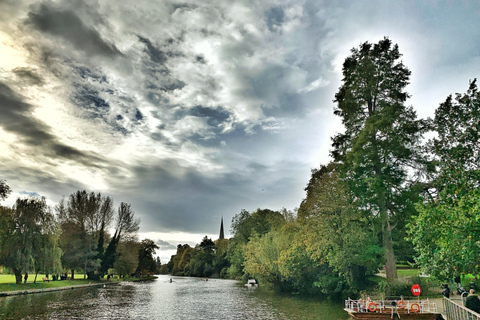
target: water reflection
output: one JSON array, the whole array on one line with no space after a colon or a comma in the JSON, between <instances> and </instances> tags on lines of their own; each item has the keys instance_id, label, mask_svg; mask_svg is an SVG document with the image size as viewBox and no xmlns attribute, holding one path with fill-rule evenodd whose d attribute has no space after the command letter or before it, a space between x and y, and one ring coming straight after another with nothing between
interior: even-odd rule
<instances>
[{"instance_id":1,"label":"water reflection","mask_svg":"<svg viewBox=\"0 0 480 320\"><path fill-rule=\"evenodd\" d=\"M96 287L4 298L0 298L0 319L141 319L191 320L212 319L270 319L287 320L316 319L323 320L348 319L341 305L334 305L324 302L316 302L288 297L280 297L259 288L255 290L247 290L237 281L212 279L208 281L196 278L173 278L174 282L169 283L170 276L160 276L157 280L145 283L122 283L118 285L103 287Z\"/></svg>"}]
</instances>

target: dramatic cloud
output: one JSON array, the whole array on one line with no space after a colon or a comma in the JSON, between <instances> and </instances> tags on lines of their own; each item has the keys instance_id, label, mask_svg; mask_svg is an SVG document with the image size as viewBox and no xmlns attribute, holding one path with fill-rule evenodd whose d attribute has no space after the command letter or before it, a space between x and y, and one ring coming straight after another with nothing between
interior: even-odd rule
<instances>
[{"instance_id":1,"label":"dramatic cloud","mask_svg":"<svg viewBox=\"0 0 480 320\"><path fill-rule=\"evenodd\" d=\"M42 1L0 1L0 179L5 179L15 192L6 202L12 204L17 196L45 195L51 204L81 188L112 196L116 204L128 202L141 220L141 236L154 239L161 247L163 262L179 243L197 244L205 234L214 237L218 235L220 218L224 216L227 231L231 217L242 210L294 208L300 204L311 169L329 161L330 137L342 129L339 119L332 114L334 94L340 85L342 64L350 49L365 41L376 42L386 36L399 44L405 64L412 70L411 85L406 89L413 95L409 101L422 117L432 116L434 108L451 93L465 91L469 80L480 75L478 22L480 6L477 2L422 2L273 0L253 1L146 1L106 0Z\"/></svg>"},{"instance_id":2,"label":"dramatic cloud","mask_svg":"<svg viewBox=\"0 0 480 320\"><path fill-rule=\"evenodd\" d=\"M73 12L69 10L64 10L43 4L37 9L28 13L27 24L31 25L36 29L42 32L71 43L75 49L83 51L86 54L102 55L108 57L115 57L121 54L119 50L112 44L105 41L96 29L86 26L80 18Z\"/></svg>"}]
</instances>

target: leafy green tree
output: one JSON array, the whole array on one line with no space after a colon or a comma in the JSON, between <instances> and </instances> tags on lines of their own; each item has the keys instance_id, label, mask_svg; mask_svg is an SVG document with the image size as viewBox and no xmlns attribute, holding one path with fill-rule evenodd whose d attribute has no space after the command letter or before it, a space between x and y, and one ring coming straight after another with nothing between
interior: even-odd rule
<instances>
[{"instance_id":1,"label":"leafy green tree","mask_svg":"<svg viewBox=\"0 0 480 320\"><path fill-rule=\"evenodd\" d=\"M219 239L215 241L215 256L213 262L213 266L215 270L215 273L219 275L222 279L227 277L228 269L230 265L228 258L227 260L227 255L229 243L229 239Z\"/></svg>"},{"instance_id":2,"label":"leafy green tree","mask_svg":"<svg viewBox=\"0 0 480 320\"><path fill-rule=\"evenodd\" d=\"M140 244L140 248L138 251L138 266L136 270L137 276L144 275L153 274L156 270L156 266L155 261L153 256L155 253L156 249L160 249L159 248L152 239L143 239Z\"/></svg>"},{"instance_id":3,"label":"leafy green tree","mask_svg":"<svg viewBox=\"0 0 480 320\"><path fill-rule=\"evenodd\" d=\"M48 209L45 198L41 198L35 198L17 199L15 204L12 210L4 208L1 211L2 216L1 220L5 223L2 235L2 248L1 263L13 271L16 278L16 283L22 283L22 272L36 269L35 264L42 265L42 251L50 249L42 239L48 236L49 224L52 223L53 217Z\"/></svg>"},{"instance_id":4,"label":"leafy green tree","mask_svg":"<svg viewBox=\"0 0 480 320\"><path fill-rule=\"evenodd\" d=\"M263 278L262 280L275 286L280 288L282 285L282 275L279 269L279 259L282 251L287 250L291 244L290 242L284 241L282 236L278 230L272 230L261 237L257 235L253 235L250 241L244 245L244 257L245 255L244 267L245 273L250 276Z\"/></svg>"},{"instance_id":5,"label":"leafy green tree","mask_svg":"<svg viewBox=\"0 0 480 320\"><path fill-rule=\"evenodd\" d=\"M42 218L41 226L34 235L34 240L35 244L33 248L34 269L35 273L34 283L36 283L37 276L39 272L43 272L47 275L54 273L60 273L63 269L61 263L61 258L63 253L59 246L59 239L61 232L60 227L49 208Z\"/></svg>"},{"instance_id":6,"label":"leafy green tree","mask_svg":"<svg viewBox=\"0 0 480 320\"><path fill-rule=\"evenodd\" d=\"M120 206L119 206L115 220L116 227L114 235L111 239L103 256L101 265L101 269L105 274L109 268L112 268L117 258L117 247L120 241L124 238L127 240L136 237L136 234L139 229L140 220L135 218L135 213L131 210L131 205L123 202L121 202Z\"/></svg>"},{"instance_id":7,"label":"leafy green tree","mask_svg":"<svg viewBox=\"0 0 480 320\"><path fill-rule=\"evenodd\" d=\"M406 206L409 201L413 176L408 170L425 169L420 146L423 133L429 128L424 120L417 120L416 114L412 107L404 106L408 95L404 90L408 83L411 72L402 64L398 45L394 45L387 37L375 44L366 42L351 50L352 54L346 58L343 67L343 83L334 97L337 104L334 113L342 118L345 131L333 137L333 149L331 153L335 161L341 163L343 175L355 197L357 207L367 211L379 220L384 253L387 280L391 281L397 278L392 232L395 226L392 222L392 217L404 215L411 206Z\"/></svg>"},{"instance_id":8,"label":"leafy green tree","mask_svg":"<svg viewBox=\"0 0 480 320\"><path fill-rule=\"evenodd\" d=\"M281 227L285 222L285 217L279 212L266 209L258 209L252 214L242 208L241 212L233 217L231 225L231 232L234 236L230 240L227 255L230 265L228 272L231 277L240 277L244 275L243 264L244 266L244 254L243 247L250 239L253 235L260 237L266 234L272 229Z\"/></svg>"},{"instance_id":9,"label":"leafy green tree","mask_svg":"<svg viewBox=\"0 0 480 320\"><path fill-rule=\"evenodd\" d=\"M18 248L16 241L15 214L14 209L9 207L4 206L0 206L0 265L5 266L13 265L14 263L15 252ZM19 279L15 273L17 283L21 282L21 272L19 277Z\"/></svg>"},{"instance_id":10,"label":"leafy green tree","mask_svg":"<svg viewBox=\"0 0 480 320\"><path fill-rule=\"evenodd\" d=\"M83 267L84 271L84 277L94 269L99 267L100 260L97 252L95 246L100 225L99 224L98 214L102 201L101 194L89 193L79 190L69 196L66 205L63 199L57 207L58 215L63 232L60 239L61 248L65 253L63 257L63 265L71 269L72 279L74 279L74 272L75 268Z\"/></svg>"},{"instance_id":11,"label":"leafy green tree","mask_svg":"<svg viewBox=\"0 0 480 320\"><path fill-rule=\"evenodd\" d=\"M480 262L479 256L480 252L480 223L478 217L480 206L480 193L478 189L480 182L480 164L479 160L480 142L480 95L475 80L471 81L466 94L456 94L455 100L450 96L437 108L433 122L433 127L437 134L429 143L430 151L434 156L437 167L437 175L426 191L424 201L418 205L419 213L414 222L409 225L409 235L418 253L416 260L423 269L439 278L448 279L455 275L472 273L478 275Z\"/></svg>"},{"instance_id":12,"label":"leafy green tree","mask_svg":"<svg viewBox=\"0 0 480 320\"><path fill-rule=\"evenodd\" d=\"M173 261L173 265L171 271L174 275L193 275L187 268L191 262L191 257L194 250L190 245L186 244L182 245L180 243L177 247L176 255L171 256L171 261Z\"/></svg>"},{"instance_id":13,"label":"leafy green tree","mask_svg":"<svg viewBox=\"0 0 480 320\"><path fill-rule=\"evenodd\" d=\"M140 248L140 243L133 239L128 239L128 240L120 242L117 248L118 257L114 263L114 267L117 272L120 276L127 276L135 272L138 265L138 259L139 257L138 252Z\"/></svg>"}]
</instances>

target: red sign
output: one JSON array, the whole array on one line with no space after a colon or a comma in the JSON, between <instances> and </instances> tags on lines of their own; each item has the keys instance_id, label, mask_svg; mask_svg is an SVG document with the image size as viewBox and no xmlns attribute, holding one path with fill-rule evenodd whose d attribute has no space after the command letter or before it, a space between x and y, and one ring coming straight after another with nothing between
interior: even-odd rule
<instances>
[{"instance_id":1,"label":"red sign","mask_svg":"<svg viewBox=\"0 0 480 320\"><path fill-rule=\"evenodd\" d=\"M412 284L411 290L412 294L416 297L418 297L421 293L421 289L419 285L418 284L414 284L413 286Z\"/></svg>"}]
</instances>

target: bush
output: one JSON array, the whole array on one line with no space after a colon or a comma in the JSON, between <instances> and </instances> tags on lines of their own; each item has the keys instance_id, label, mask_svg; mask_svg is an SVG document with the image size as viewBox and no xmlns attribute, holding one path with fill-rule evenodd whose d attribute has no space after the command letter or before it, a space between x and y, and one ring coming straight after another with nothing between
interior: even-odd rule
<instances>
[{"instance_id":1,"label":"bush","mask_svg":"<svg viewBox=\"0 0 480 320\"><path fill-rule=\"evenodd\" d=\"M393 283L388 283L384 280L379 282L376 289L379 295L383 295L386 297L397 297L401 296L408 297L412 297L413 295L411 291L412 284L416 284L420 285L422 291L421 296L426 296L431 295L436 293L434 289L440 286L439 281L417 277L413 277L408 281L397 281Z\"/></svg>"}]
</instances>

